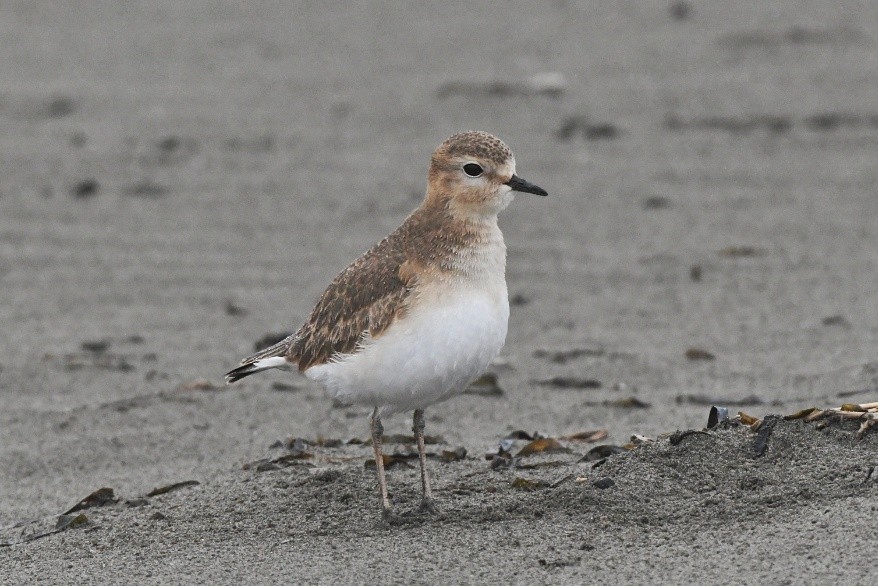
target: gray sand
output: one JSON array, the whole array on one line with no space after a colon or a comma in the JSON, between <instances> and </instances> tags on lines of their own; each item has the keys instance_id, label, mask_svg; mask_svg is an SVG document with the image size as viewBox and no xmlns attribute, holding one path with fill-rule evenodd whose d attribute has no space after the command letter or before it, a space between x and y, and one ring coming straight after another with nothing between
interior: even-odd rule
<instances>
[{"instance_id":1,"label":"gray sand","mask_svg":"<svg viewBox=\"0 0 878 586\"><path fill-rule=\"evenodd\" d=\"M878 79L878 5L860 2L695 3L684 19L665 2L508 4L489 10L450 1L402 11L393 3L362 3L342 14L314 8L162 1L122 8L111 2L4 3L0 15L0 324L0 546L0 583L356 582L690 582L863 583L875 580L876 431L856 443L851 426L779 422L762 458L753 456L754 433L741 427L688 437L674 447L663 433L704 427L711 403L759 416L878 399ZM367 445L310 446L312 457L260 472L253 463L288 453L271 445L288 437L342 439L367 437L367 409L335 407L319 388L289 373L269 372L226 389L220 377L264 335L296 328L332 275L402 220L422 197L429 153L447 135L469 128L495 132L516 151L519 175L549 190L546 200L521 194L501 218L509 250L508 279L514 302L507 345L496 368L503 396L466 395L427 410L427 433L443 439L432 451L466 448L463 462L431 460L441 515L385 528L380 521ZM626 444L633 433L658 439L598 466L578 460L594 445L562 441L572 452L522 458L523 469L492 469L484 455L517 428L554 437L601 428L609 431L605 444ZM119 503L83 510L83 523L31 541L81 499L101 487L112 487ZM417 470L400 465L389 472L392 497L401 512L417 503ZM537 384L554 376L597 381L599 388L559 388ZM533 85L535 75L560 72L567 85L559 92ZM152 489L189 479L200 484L142 499ZM387 433L406 433L411 421L401 416L386 422Z\"/></svg>"}]
</instances>

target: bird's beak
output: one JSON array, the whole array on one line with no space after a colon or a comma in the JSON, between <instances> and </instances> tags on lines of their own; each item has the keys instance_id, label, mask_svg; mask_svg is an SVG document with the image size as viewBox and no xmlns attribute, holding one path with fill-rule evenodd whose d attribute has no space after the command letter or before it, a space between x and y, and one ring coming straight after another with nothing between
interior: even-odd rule
<instances>
[{"instance_id":1,"label":"bird's beak","mask_svg":"<svg viewBox=\"0 0 878 586\"><path fill-rule=\"evenodd\" d=\"M513 174L511 178L505 183L514 191L535 194L541 196L547 196L548 192L541 188Z\"/></svg>"}]
</instances>

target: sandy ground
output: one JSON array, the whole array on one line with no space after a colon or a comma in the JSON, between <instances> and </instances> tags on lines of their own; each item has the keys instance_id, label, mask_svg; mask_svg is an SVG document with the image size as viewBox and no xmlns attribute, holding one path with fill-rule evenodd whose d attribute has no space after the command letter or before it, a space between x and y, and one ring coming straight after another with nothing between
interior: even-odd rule
<instances>
[{"instance_id":1,"label":"sandy ground","mask_svg":"<svg viewBox=\"0 0 878 586\"><path fill-rule=\"evenodd\" d=\"M110 2L4 3L0 12L0 564L3 583L359 582L438 583L690 582L867 583L876 579L874 521L878 500L876 437L854 440L855 427L780 420L759 457L757 434L742 426L687 436L674 446L666 433L704 427L712 403L758 416L878 400L878 3L850 2L677 3L507 3L491 9L451 1L403 11L390 2L366 2L339 13L312 5L160 1L128 6ZM333 274L399 223L422 197L429 154L446 135L478 128L500 135L516 152L519 174L551 192L546 200L521 194L501 219L509 250L508 278L513 304L507 348L494 368L503 394L468 394L428 410L427 433L441 437L432 452L466 449L464 461L431 460L441 515L387 527L379 521L368 447L346 441L367 436L367 410L337 407L306 380L275 371L226 389L220 377L267 334L294 329ZM610 434L598 444L623 445L633 433L657 439L597 465L586 455L596 445L561 439L565 451L516 459L513 467L493 467L484 456L515 429L557 438L599 428ZM402 463L389 471L393 503L404 512L417 501L417 470ZM112 501L61 516L102 486L114 489ZM401 416L386 423L388 433L405 433L411 423ZM275 443L298 437L313 441L300 452ZM183 481L198 481L160 495L149 492Z\"/></svg>"}]
</instances>

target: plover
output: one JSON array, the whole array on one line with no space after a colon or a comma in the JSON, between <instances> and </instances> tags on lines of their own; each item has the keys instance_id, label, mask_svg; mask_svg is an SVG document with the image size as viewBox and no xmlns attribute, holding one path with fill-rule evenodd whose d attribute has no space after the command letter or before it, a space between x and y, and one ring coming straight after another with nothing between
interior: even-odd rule
<instances>
[{"instance_id":1,"label":"plover","mask_svg":"<svg viewBox=\"0 0 878 586\"><path fill-rule=\"evenodd\" d=\"M324 292L306 322L291 336L243 360L240 366L225 374L228 384L263 370L293 365L305 376L322 384L339 402L372 406L371 433L384 518L392 516L382 456L383 417L403 411L413 411L413 430L419 454L422 489L421 511L435 512L426 464L424 440L424 408L458 394L485 371L504 345L507 332L509 306L505 276L506 248L496 217L512 200L515 191L547 196L547 191L518 177L513 153L501 140L485 132L471 131L450 136L432 153L425 199L402 225L339 273Z\"/></svg>"}]
</instances>

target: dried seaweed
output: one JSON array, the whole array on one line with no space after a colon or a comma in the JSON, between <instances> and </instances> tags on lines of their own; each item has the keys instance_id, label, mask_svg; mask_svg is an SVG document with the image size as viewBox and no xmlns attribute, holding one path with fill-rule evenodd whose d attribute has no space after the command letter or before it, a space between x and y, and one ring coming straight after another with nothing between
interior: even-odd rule
<instances>
[{"instance_id":1,"label":"dried seaweed","mask_svg":"<svg viewBox=\"0 0 878 586\"><path fill-rule=\"evenodd\" d=\"M531 383L539 386L548 386L560 389L597 389L602 387L602 383L596 379L575 377L560 376L556 376L547 379L537 380L532 380Z\"/></svg>"},{"instance_id":2,"label":"dried seaweed","mask_svg":"<svg viewBox=\"0 0 878 586\"><path fill-rule=\"evenodd\" d=\"M523 80L453 80L442 83L436 91L437 98L444 99L455 96L461 96L473 98L480 97L534 96L541 95L558 99L568 87L563 74L555 72L546 72L533 75Z\"/></svg>"},{"instance_id":3,"label":"dried seaweed","mask_svg":"<svg viewBox=\"0 0 878 586\"><path fill-rule=\"evenodd\" d=\"M651 408L650 404L643 401L636 397L630 397L607 401L603 402L603 406L638 409L642 409Z\"/></svg>"},{"instance_id":4,"label":"dried seaweed","mask_svg":"<svg viewBox=\"0 0 878 586\"><path fill-rule=\"evenodd\" d=\"M184 488L192 486L196 486L200 484L200 482L195 480L186 480L155 488L145 495L148 497L152 497L165 494Z\"/></svg>"},{"instance_id":5,"label":"dried seaweed","mask_svg":"<svg viewBox=\"0 0 878 586\"><path fill-rule=\"evenodd\" d=\"M543 359L556 364L564 364L572 360L578 359L582 357L599 357L604 355L605 351L601 349L577 348L555 350L539 349L533 352L533 357Z\"/></svg>"},{"instance_id":6,"label":"dried seaweed","mask_svg":"<svg viewBox=\"0 0 878 586\"><path fill-rule=\"evenodd\" d=\"M567 441L592 442L599 441L608 437L608 431L605 429L599 429L597 430L585 431L563 436L560 439Z\"/></svg>"},{"instance_id":7,"label":"dried seaweed","mask_svg":"<svg viewBox=\"0 0 878 586\"><path fill-rule=\"evenodd\" d=\"M63 515L69 515L74 512L95 507L100 507L116 503L120 500L115 497L114 490L108 487L104 487L96 490L81 500L75 505L63 513Z\"/></svg>"},{"instance_id":8,"label":"dried seaweed","mask_svg":"<svg viewBox=\"0 0 878 586\"><path fill-rule=\"evenodd\" d=\"M753 445L753 450L755 457L761 457L768 448L768 443L770 438L777 423L781 418L776 415L768 415L762 420L762 424L759 427L756 439Z\"/></svg>"},{"instance_id":9,"label":"dried seaweed","mask_svg":"<svg viewBox=\"0 0 878 586\"><path fill-rule=\"evenodd\" d=\"M878 419L878 402L870 402L868 403L844 403L838 408L833 408L822 410L813 407L806 410L801 410L785 418L790 419L803 419L807 422L818 422L819 426L823 427L833 420L846 421L854 420L860 422L860 427L855 433L856 439L861 440L869 430L876 426Z\"/></svg>"},{"instance_id":10,"label":"dried seaweed","mask_svg":"<svg viewBox=\"0 0 878 586\"><path fill-rule=\"evenodd\" d=\"M467 454L467 450L463 447L458 447L452 450L442 450L438 456L441 461L447 463L465 460Z\"/></svg>"},{"instance_id":11,"label":"dried seaweed","mask_svg":"<svg viewBox=\"0 0 878 586\"><path fill-rule=\"evenodd\" d=\"M535 454L552 453L570 452L570 449L563 446L557 439L551 438L541 438L532 441L523 447L516 455L516 457L523 457L530 456Z\"/></svg>"},{"instance_id":12,"label":"dried seaweed","mask_svg":"<svg viewBox=\"0 0 878 586\"><path fill-rule=\"evenodd\" d=\"M511 481L511 486L519 490L528 491L533 491L549 487L548 483L539 479L528 479L520 477L516 477Z\"/></svg>"},{"instance_id":13,"label":"dried seaweed","mask_svg":"<svg viewBox=\"0 0 878 586\"><path fill-rule=\"evenodd\" d=\"M464 394L468 394L494 397L503 396L504 392L498 381L498 376L494 373L489 373L484 374L473 382L464 390Z\"/></svg>"},{"instance_id":14,"label":"dried seaweed","mask_svg":"<svg viewBox=\"0 0 878 586\"><path fill-rule=\"evenodd\" d=\"M694 348L694 347L686 350L684 354L686 358L691 361L708 361L715 360L716 356L712 353L706 350L699 348Z\"/></svg>"},{"instance_id":15,"label":"dried seaweed","mask_svg":"<svg viewBox=\"0 0 878 586\"><path fill-rule=\"evenodd\" d=\"M727 406L739 406L760 405L764 403L763 399L756 395L751 395L739 398L725 397L720 396L718 397L701 394L684 394L676 396L675 401L679 404L688 404L708 406L720 405Z\"/></svg>"},{"instance_id":16,"label":"dried seaweed","mask_svg":"<svg viewBox=\"0 0 878 586\"><path fill-rule=\"evenodd\" d=\"M630 450L626 447L614 445L607 444L596 446L587 452L581 459L581 461L590 462L599 462L613 455L626 453Z\"/></svg>"},{"instance_id":17,"label":"dried seaweed","mask_svg":"<svg viewBox=\"0 0 878 586\"><path fill-rule=\"evenodd\" d=\"M676 431L669 439L671 445L675 446L680 444L686 438L690 436L699 434L710 435L706 432L699 430L686 430L682 431Z\"/></svg>"}]
</instances>

